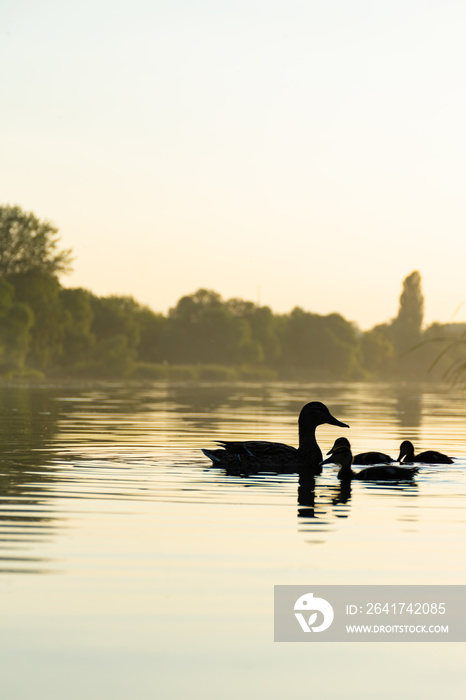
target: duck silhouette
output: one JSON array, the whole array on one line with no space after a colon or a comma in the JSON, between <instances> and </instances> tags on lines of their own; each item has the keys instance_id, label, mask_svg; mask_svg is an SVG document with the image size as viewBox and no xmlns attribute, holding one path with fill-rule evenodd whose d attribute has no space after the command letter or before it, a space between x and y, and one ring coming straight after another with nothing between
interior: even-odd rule
<instances>
[{"instance_id":1,"label":"duck silhouette","mask_svg":"<svg viewBox=\"0 0 466 700\"><path fill-rule=\"evenodd\" d=\"M316 428L320 425L327 424L343 427L349 426L335 418L323 403L316 401L306 404L301 410L298 420L299 448L280 443L264 441L217 441L222 449L202 449L203 453L212 461L212 466L226 468L228 472L246 475L263 471L272 471L278 473L295 473L310 472L319 473L321 469L322 452L317 443L315 435Z\"/></svg>"},{"instance_id":2,"label":"duck silhouette","mask_svg":"<svg viewBox=\"0 0 466 700\"><path fill-rule=\"evenodd\" d=\"M337 476L341 480L359 480L384 481L388 480L393 481L411 480L415 474L419 471L419 467L402 467L390 464L368 467L356 473L351 468L353 460L351 450L346 447L338 447L333 451L332 455L321 463L322 465L332 463L339 465L340 469Z\"/></svg>"},{"instance_id":3,"label":"duck silhouette","mask_svg":"<svg viewBox=\"0 0 466 700\"><path fill-rule=\"evenodd\" d=\"M368 465L392 463L392 462L396 461L388 455L377 451L370 451L362 453L353 456L353 464L362 465ZM327 453L326 455L333 454L336 449L340 447L344 447L351 449L350 441L345 437L341 437L336 439L332 448Z\"/></svg>"},{"instance_id":4,"label":"duck silhouette","mask_svg":"<svg viewBox=\"0 0 466 700\"><path fill-rule=\"evenodd\" d=\"M432 450L428 450L416 455L414 453L414 445L408 440L406 440L401 443L399 456L397 461L404 464L413 463L449 464L453 463L452 459L446 455L440 452Z\"/></svg>"}]
</instances>

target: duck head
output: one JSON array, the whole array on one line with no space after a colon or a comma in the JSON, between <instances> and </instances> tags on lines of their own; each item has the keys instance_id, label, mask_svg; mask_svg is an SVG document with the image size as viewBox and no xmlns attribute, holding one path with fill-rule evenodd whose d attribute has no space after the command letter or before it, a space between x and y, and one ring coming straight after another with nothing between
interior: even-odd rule
<instances>
[{"instance_id":1,"label":"duck head","mask_svg":"<svg viewBox=\"0 0 466 700\"><path fill-rule=\"evenodd\" d=\"M299 428L307 429L311 426L316 427L322 424L329 424L341 427L349 427L348 425L340 421L333 416L332 415L327 407L322 402L314 401L316 402L311 402L305 405L301 411L299 417Z\"/></svg>"},{"instance_id":2,"label":"duck head","mask_svg":"<svg viewBox=\"0 0 466 700\"><path fill-rule=\"evenodd\" d=\"M352 474L351 466L353 457L350 449L345 446L339 446L341 447L332 448L332 456L321 462L321 466L331 463L337 464L340 468L338 475L339 479L351 478Z\"/></svg>"},{"instance_id":3,"label":"duck head","mask_svg":"<svg viewBox=\"0 0 466 700\"><path fill-rule=\"evenodd\" d=\"M349 427L348 425L335 418L324 404L316 401L306 404L301 411L298 422L299 424L299 450L302 460L311 466L316 470L321 470L320 463L322 459L322 453L316 441L315 432L317 426L324 424L329 424L341 427Z\"/></svg>"},{"instance_id":4,"label":"duck head","mask_svg":"<svg viewBox=\"0 0 466 700\"><path fill-rule=\"evenodd\" d=\"M412 461L414 457L414 448L413 443L408 440L401 442L399 455L397 461L400 462L405 458L407 458L403 460L406 462Z\"/></svg>"},{"instance_id":5,"label":"duck head","mask_svg":"<svg viewBox=\"0 0 466 700\"><path fill-rule=\"evenodd\" d=\"M349 440L345 437L340 437L335 440L334 444L331 449L327 452L328 455L334 453L334 451L341 447L344 447L351 450L351 446Z\"/></svg>"},{"instance_id":6,"label":"duck head","mask_svg":"<svg viewBox=\"0 0 466 700\"><path fill-rule=\"evenodd\" d=\"M333 463L338 465L343 469L350 469L352 462L352 453L349 447L341 446L334 449L332 447L332 452L331 456L321 462L322 465L327 464Z\"/></svg>"}]
</instances>

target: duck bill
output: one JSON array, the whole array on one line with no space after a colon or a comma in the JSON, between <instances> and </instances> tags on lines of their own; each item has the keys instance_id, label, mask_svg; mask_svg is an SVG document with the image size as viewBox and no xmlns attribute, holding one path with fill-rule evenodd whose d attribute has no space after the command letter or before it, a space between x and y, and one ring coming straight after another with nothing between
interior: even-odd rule
<instances>
[{"instance_id":1,"label":"duck bill","mask_svg":"<svg viewBox=\"0 0 466 700\"><path fill-rule=\"evenodd\" d=\"M334 460L333 456L330 457L320 462L320 466L321 466L328 464L336 464L335 460Z\"/></svg>"},{"instance_id":2,"label":"duck bill","mask_svg":"<svg viewBox=\"0 0 466 700\"><path fill-rule=\"evenodd\" d=\"M348 428L350 427L349 425L342 422L330 415L329 419L327 421L328 424L334 425L340 427Z\"/></svg>"}]
</instances>

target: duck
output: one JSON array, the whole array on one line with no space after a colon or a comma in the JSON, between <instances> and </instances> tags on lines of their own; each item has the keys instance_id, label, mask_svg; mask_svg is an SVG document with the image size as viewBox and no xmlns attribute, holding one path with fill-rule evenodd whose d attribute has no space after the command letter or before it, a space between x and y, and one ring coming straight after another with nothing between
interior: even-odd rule
<instances>
[{"instance_id":1,"label":"duck","mask_svg":"<svg viewBox=\"0 0 466 700\"><path fill-rule=\"evenodd\" d=\"M396 461L388 455L384 453L376 451L370 451L362 453L353 456L353 464L362 465L368 465L392 463L392 462ZM332 448L327 453L327 455L332 454L338 447L344 447L351 449L350 441L345 437L341 437L336 439Z\"/></svg>"},{"instance_id":2,"label":"duck","mask_svg":"<svg viewBox=\"0 0 466 700\"><path fill-rule=\"evenodd\" d=\"M397 461L404 464L415 462L437 464L452 464L453 460L446 455L440 452L432 450L428 450L416 455L414 453L414 445L408 440L406 440L401 443L399 456Z\"/></svg>"},{"instance_id":3,"label":"duck","mask_svg":"<svg viewBox=\"0 0 466 700\"><path fill-rule=\"evenodd\" d=\"M245 441L216 441L221 449L202 449L203 453L212 461L212 466L226 468L228 472L246 475L263 471L273 471L277 473L290 473L317 472L321 471L322 452L317 443L315 435L316 428L320 425L325 424L348 428L349 426L334 417L330 412L326 405L318 401L313 401L303 406L298 419L299 448L275 442L249 440Z\"/></svg>"},{"instance_id":4,"label":"duck","mask_svg":"<svg viewBox=\"0 0 466 700\"><path fill-rule=\"evenodd\" d=\"M384 481L388 480L393 481L411 480L415 474L419 472L419 467L402 467L390 464L368 467L356 473L351 468L353 461L352 451L348 448L343 446L335 449L330 457L325 460L320 464L324 465L330 463L334 463L340 466L338 477L341 480L368 480L375 481L379 480Z\"/></svg>"}]
</instances>

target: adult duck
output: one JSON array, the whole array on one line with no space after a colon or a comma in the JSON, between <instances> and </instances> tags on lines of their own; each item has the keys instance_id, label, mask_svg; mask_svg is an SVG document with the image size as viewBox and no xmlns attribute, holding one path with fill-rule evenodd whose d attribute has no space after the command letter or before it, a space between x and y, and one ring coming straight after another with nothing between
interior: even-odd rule
<instances>
[{"instance_id":1,"label":"adult duck","mask_svg":"<svg viewBox=\"0 0 466 700\"><path fill-rule=\"evenodd\" d=\"M453 460L446 455L440 452L432 450L427 450L415 456L413 443L408 440L406 440L401 443L399 456L397 461L401 463L420 463L443 464L452 464Z\"/></svg>"},{"instance_id":2,"label":"adult duck","mask_svg":"<svg viewBox=\"0 0 466 700\"><path fill-rule=\"evenodd\" d=\"M362 453L353 456L353 464L362 465L387 464L396 461L388 455L377 451L370 451ZM341 437L336 439L332 448L327 453L327 455L335 453L333 452L340 447L345 447L350 450L352 448L348 439L344 437Z\"/></svg>"},{"instance_id":3,"label":"adult duck","mask_svg":"<svg viewBox=\"0 0 466 700\"><path fill-rule=\"evenodd\" d=\"M321 463L322 465L330 463L334 463L341 467L337 476L342 481L356 480L387 481L385 480L396 481L411 480L415 474L419 471L418 467L402 467L390 464L368 467L356 473L351 468L353 461L353 457L350 449L346 447L338 447L333 451L332 455Z\"/></svg>"},{"instance_id":4,"label":"adult duck","mask_svg":"<svg viewBox=\"0 0 466 700\"><path fill-rule=\"evenodd\" d=\"M327 424L343 427L349 426L335 418L323 403L316 401L307 404L302 408L298 420L299 448L276 442L258 441L222 441L216 442L222 449L202 449L203 453L212 460L213 466L226 468L228 471L241 474L257 473L263 471L273 471L279 473L300 473L304 471L321 471L320 464L322 457L322 453L317 443L315 435L316 428L320 425Z\"/></svg>"}]
</instances>

